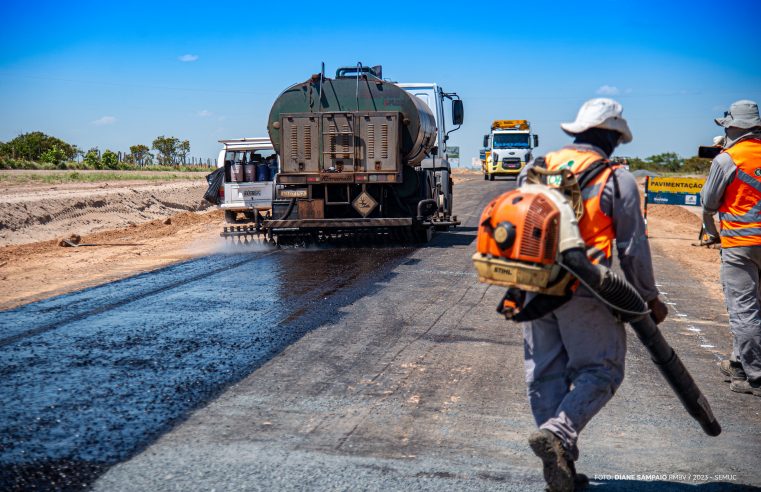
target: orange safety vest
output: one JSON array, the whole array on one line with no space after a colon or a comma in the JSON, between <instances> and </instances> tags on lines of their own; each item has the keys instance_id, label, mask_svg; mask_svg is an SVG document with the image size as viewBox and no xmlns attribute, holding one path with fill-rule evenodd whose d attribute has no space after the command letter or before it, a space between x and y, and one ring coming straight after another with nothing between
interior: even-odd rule
<instances>
[{"instance_id":1,"label":"orange safety vest","mask_svg":"<svg viewBox=\"0 0 761 492\"><path fill-rule=\"evenodd\" d=\"M579 223L580 232L587 248L587 255L592 263L599 263L603 257L609 260L612 256L612 248L615 235L612 219L603 212L600 206L601 197L605 186L614 169L622 166L614 164L600 172L582 191L584 213ZM558 151L549 153L545 157L546 166L548 170L556 170L568 167L577 177L595 162L604 158L599 153L592 151L565 148ZM547 182L552 185L551 181Z\"/></svg>"},{"instance_id":2,"label":"orange safety vest","mask_svg":"<svg viewBox=\"0 0 761 492\"><path fill-rule=\"evenodd\" d=\"M721 246L725 248L761 245L761 140L755 139L749 139L740 142L724 151L729 154L737 168L734 179L725 190L719 210L719 215L721 226Z\"/></svg>"}]
</instances>

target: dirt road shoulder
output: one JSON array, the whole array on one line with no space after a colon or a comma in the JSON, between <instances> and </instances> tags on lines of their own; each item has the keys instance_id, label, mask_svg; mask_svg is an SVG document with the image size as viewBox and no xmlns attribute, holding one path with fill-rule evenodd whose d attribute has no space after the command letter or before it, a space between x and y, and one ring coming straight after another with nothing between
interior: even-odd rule
<instances>
[{"instance_id":1,"label":"dirt road shoulder","mask_svg":"<svg viewBox=\"0 0 761 492\"><path fill-rule=\"evenodd\" d=\"M224 245L218 235L223 221L221 211L207 212L184 212L170 216L169 224L165 224L166 219L158 219L124 228L99 232L82 236L82 242L105 245L90 247L62 247L54 240L18 245L11 245L0 248L0 291L4 292L0 300L0 309L9 309L19 305L100 284L158 268L183 260L219 251Z\"/></svg>"}]
</instances>

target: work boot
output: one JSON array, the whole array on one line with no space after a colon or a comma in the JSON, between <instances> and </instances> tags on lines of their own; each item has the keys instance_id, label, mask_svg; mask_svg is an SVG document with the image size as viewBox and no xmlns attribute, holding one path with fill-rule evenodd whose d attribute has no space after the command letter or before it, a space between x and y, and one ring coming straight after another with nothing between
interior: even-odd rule
<instances>
[{"instance_id":1,"label":"work boot","mask_svg":"<svg viewBox=\"0 0 761 492\"><path fill-rule=\"evenodd\" d=\"M761 397L761 383L752 383L746 379L747 380L738 380L736 379L731 382L730 387L732 391L740 393L751 394L755 396Z\"/></svg>"},{"instance_id":2,"label":"work boot","mask_svg":"<svg viewBox=\"0 0 761 492\"><path fill-rule=\"evenodd\" d=\"M746 374L743 369L741 363L729 360L721 360L719 367L721 372L726 376L724 380L726 382L730 382L734 380L743 380L747 379Z\"/></svg>"},{"instance_id":3,"label":"work boot","mask_svg":"<svg viewBox=\"0 0 761 492\"><path fill-rule=\"evenodd\" d=\"M529 443L535 455L542 460L544 476L549 492L574 492L574 482L573 461L569 459L568 454L561 441L555 434L548 430L544 429L540 429L529 436Z\"/></svg>"},{"instance_id":4,"label":"work boot","mask_svg":"<svg viewBox=\"0 0 761 492\"><path fill-rule=\"evenodd\" d=\"M589 484L589 480L588 476L582 473L577 473L575 467L575 461L569 461L570 468L573 474L574 488L575 491L579 491L585 489Z\"/></svg>"}]
</instances>

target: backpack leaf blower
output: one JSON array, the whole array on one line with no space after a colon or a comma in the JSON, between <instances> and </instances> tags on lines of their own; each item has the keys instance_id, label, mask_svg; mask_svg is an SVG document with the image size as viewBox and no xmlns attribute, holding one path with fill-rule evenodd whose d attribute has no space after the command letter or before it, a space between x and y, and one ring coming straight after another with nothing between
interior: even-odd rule
<instances>
[{"instance_id":1,"label":"backpack leaf blower","mask_svg":"<svg viewBox=\"0 0 761 492\"><path fill-rule=\"evenodd\" d=\"M630 324L641 343L646 347L652 360L688 412L709 436L718 436L721 430L708 402L674 350L667 342L651 317L645 302L629 282L605 266L592 263L587 256L586 247L580 233L578 223L583 213L580 188L571 170L548 171L534 166L528 173L528 184L503 194L488 205L481 216L477 241L477 251L472 258L481 282L507 287L508 293L499 309L509 319L524 321L541 317L570 299L577 282L585 287L611 310L622 321ZM556 189L540 183L542 176L559 176L560 184ZM528 291L533 299L525 308L530 314L523 313L525 296ZM530 309L531 304L538 302L544 309Z\"/></svg>"}]
</instances>

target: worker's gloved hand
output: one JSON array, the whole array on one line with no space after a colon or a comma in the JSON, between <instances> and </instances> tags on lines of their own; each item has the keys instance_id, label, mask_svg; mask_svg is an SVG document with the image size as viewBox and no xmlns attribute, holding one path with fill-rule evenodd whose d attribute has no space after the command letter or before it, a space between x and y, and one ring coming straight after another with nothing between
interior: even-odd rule
<instances>
[{"instance_id":1,"label":"worker's gloved hand","mask_svg":"<svg viewBox=\"0 0 761 492\"><path fill-rule=\"evenodd\" d=\"M708 234L704 234L700 242L701 246L710 246L715 244L719 244L721 242L719 237L717 236L713 236Z\"/></svg>"},{"instance_id":2,"label":"worker's gloved hand","mask_svg":"<svg viewBox=\"0 0 761 492\"><path fill-rule=\"evenodd\" d=\"M650 315L656 324L660 324L663 320L664 321L668 314L668 309L666 305L661 301L658 296L647 303L648 307L651 311Z\"/></svg>"}]
</instances>

